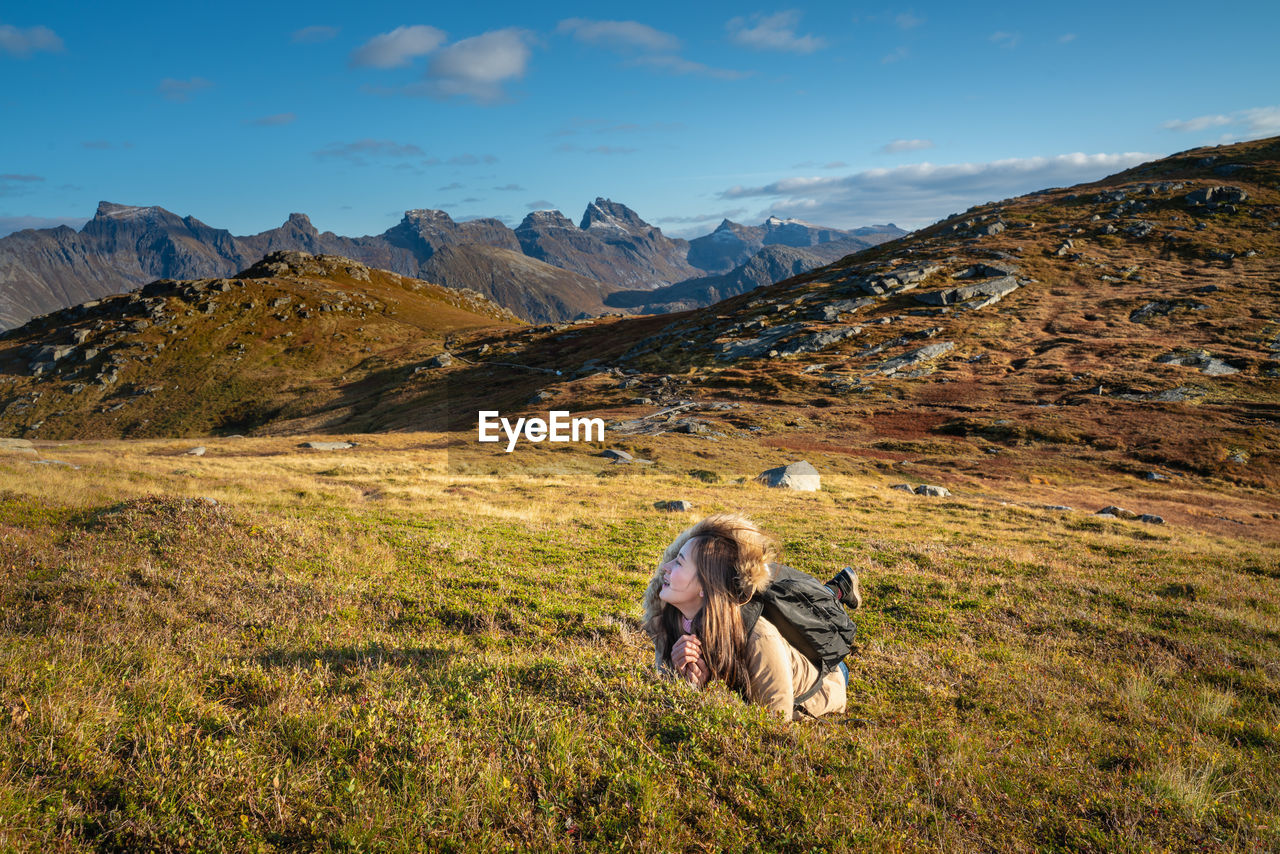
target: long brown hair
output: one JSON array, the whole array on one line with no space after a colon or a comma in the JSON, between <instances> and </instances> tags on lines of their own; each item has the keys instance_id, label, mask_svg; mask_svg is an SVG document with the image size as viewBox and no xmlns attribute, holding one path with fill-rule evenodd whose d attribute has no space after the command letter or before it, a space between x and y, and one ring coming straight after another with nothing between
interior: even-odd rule
<instances>
[{"instance_id":1,"label":"long brown hair","mask_svg":"<svg viewBox=\"0 0 1280 854\"><path fill-rule=\"evenodd\" d=\"M740 514L720 513L708 517L683 533L672 546L677 553L685 543L693 542L690 555L704 594L704 606L693 622L693 632L701 641L710 679L722 679L734 690L745 693L750 682L746 662L746 635L741 616L741 606L769 582L769 561L777 555L777 546L752 520ZM655 641L660 660L669 665L671 649L675 641L683 633L680 610L664 602L661 610L648 628Z\"/></svg>"}]
</instances>

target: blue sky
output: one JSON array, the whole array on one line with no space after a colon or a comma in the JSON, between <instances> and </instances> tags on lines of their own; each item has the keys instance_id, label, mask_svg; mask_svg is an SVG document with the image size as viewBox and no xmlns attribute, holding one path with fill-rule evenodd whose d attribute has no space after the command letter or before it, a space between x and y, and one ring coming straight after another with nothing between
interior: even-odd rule
<instances>
[{"instance_id":1,"label":"blue sky","mask_svg":"<svg viewBox=\"0 0 1280 854\"><path fill-rule=\"evenodd\" d=\"M645 4L503 3L368 3L0 3L0 232L87 219L99 200L162 207L244 235L276 226L295 210L307 213L318 228L352 236L383 232L409 208L443 208L457 219L496 215L514 226L532 209L557 206L575 221L596 195L623 202L671 234L707 233L724 217L755 224L771 213L843 228L888 221L915 228L982 201L1098 178L1146 159L1202 145L1280 134L1280 4L1164 3L820 3L765 5L654 2Z\"/></svg>"}]
</instances>

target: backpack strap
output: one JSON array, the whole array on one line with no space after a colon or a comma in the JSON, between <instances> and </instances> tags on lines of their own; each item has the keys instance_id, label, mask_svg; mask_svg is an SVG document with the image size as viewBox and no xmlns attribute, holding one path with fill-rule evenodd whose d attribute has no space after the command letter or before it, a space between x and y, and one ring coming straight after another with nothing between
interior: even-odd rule
<instances>
[{"instance_id":1,"label":"backpack strap","mask_svg":"<svg viewBox=\"0 0 1280 854\"><path fill-rule=\"evenodd\" d=\"M758 598L753 598L740 608L744 631L744 635L749 636L764 611L764 603ZM808 715L800 706L820 690L824 678L833 670L819 663L817 677L811 687L793 699L794 709Z\"/></svg>"},{"instance_id":2,"label":"backpack strap","mask_svg":"<svg viewBox=\"0 0 1280 854\"><path fill-rule=\"evenodd\" d=\"M826 675L833 671L824 665L818 668L819 671L813 685L807 690L794 698L795 709L799 710L802 704L818 692Z\"/></svg>"}]
</instances>

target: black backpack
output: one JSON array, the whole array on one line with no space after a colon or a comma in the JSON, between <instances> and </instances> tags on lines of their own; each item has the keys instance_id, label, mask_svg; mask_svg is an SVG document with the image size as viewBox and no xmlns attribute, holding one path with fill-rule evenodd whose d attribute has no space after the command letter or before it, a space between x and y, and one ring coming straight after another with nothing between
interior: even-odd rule
<instances>
[{"instance_id":1,"label":"black backpack","mask_svg":"<svg viewBox=\"0 0 1280 854\"><path fill-rule=\"evenodd\" d=\"M796 708L818 691L826 675L833 671L850 652L856 635L856 627L831 589L807 573L782 565L771 565L773 579L769 586L755 594L742 608L743 629L748 636L759 618L764 616L790 644L815 664L819 672L812 687L793 698Z\"/></svg>"}]
</instances>

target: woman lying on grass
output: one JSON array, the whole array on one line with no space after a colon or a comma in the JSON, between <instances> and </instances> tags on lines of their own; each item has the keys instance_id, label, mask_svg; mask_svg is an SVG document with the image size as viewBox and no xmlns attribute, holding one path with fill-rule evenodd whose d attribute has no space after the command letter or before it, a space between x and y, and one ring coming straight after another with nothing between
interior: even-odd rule
<instances>
[{"instance_id":1,"label":"woman lying on grass","mask_svg":"<svg viewBox=\"0 0 1280 854\"><path fill-rule=\"evenodd\" d=\"M761 615L747 628L743 606L773 582L775 575L787 570L769 562L778 555L776 547L754 522L738 514L714 514L681 533L667 548L644 596L644 627L655 643L655 665L662 671L680 676L699 688L713 680L721 680L739 694L789 719L845 711L848 670L844 664L820 677L820 669L783 637L777 626ZM861 602L856 573L847 568L826 585L836 599L855 609Z\"/></svg>"}]
</instances>

